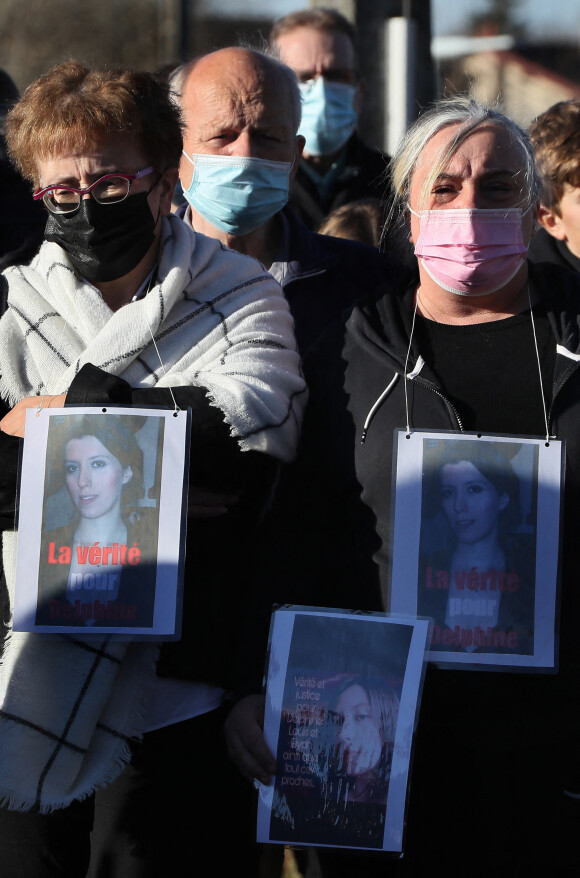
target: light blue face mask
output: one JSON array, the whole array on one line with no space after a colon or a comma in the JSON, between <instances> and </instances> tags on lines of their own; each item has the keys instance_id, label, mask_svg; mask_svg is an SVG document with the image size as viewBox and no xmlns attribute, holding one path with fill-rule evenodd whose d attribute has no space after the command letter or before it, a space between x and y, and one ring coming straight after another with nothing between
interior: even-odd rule
<instances>
[{"instance_id":1,"label":"light blue face mask","mask_svg":"<svg viewBox=\"0 0 580 878\"><path fill-rule=\"evenodd\" d=\"M193 174L190 186L182 191L190 205L205 219L220 230L233 235L246 235L267 221L288 202L289 180L292 163L272 161L256 158L219 155L195 154L190 157L184 150L183 155L193 164Z\"/></svg>"},{"instance_id":2,"label":"light blue face mask","mask_svg":"<svg viewBox=\"0 0 580 878\"><path fill-rule=\"evenodd\" d=\"M314 80L299 84L302 100L302 120L298 133L306 138L305 151L314 156L331 154L338 151L346 142L354 132L357 122L357 114L353 106L356 90L354 86L325 80L322 75Z\"/></svg>"}]
</instances>

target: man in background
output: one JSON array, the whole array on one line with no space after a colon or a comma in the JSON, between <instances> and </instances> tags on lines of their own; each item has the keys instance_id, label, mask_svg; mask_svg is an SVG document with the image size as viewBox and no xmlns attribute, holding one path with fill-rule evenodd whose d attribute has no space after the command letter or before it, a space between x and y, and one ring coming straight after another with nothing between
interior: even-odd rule
<instances>
[{"instance_id":1,"label":"man in background","mask_svg":"<svg viewBox=\"0 0 580 878\"><path fill-rule=\"evenodd\" d=\"M359 75L356 54L356 28L336 10L317 8L293 12L274 24L270 34L270 46L297 75L303 103L302 120L299 132L306 140L302 159L291 188L290 202L301 218L311 228L318 228L328 213L345 204L363 198L374 197L383 202L388 199L390 185L387 175L388 156L364 143L356 130L364 87Z\"/></svg>"}]
</instances>

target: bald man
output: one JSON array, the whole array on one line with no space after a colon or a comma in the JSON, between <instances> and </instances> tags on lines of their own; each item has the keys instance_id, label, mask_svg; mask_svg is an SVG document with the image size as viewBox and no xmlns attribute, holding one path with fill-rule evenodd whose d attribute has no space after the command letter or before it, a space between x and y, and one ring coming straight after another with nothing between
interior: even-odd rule
<instances>
[{"instance_id":1,"label":"bald man","mask_svg":"<svg viewBox=\"0 0 580 878\"><path fill-rule=\"evenodd\" d=\"M258 259L281 284L295 320L297 343L302 354L309 349L321 332L358 298L375 290L394 269L392 261L373 247L350 241L313 234L286 205L290 184L299 167L305 140L297 133L301 119L301 101L296 76L289 68L266 54L243 48L226 48L191 62L180 75L180 102L185 123L183 155L179 174L187 206L179 213L197 231L220 240L225 246Z\"/></svg>"}]
</instances>

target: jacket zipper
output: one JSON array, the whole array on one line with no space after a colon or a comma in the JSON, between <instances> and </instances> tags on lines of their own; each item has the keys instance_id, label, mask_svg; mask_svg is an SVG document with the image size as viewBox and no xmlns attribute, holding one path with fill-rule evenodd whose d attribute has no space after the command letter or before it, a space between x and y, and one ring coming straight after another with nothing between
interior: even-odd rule
<instances>
[{"instance_id":1,"label":"jacket zipper","mask_svg":"<svg viewBox=\"0 0 580 878\"><path fill-rule=\"evenodd\" d=\"M465 432L461 417L452 402L440 391L431 384L418 376L414 379L423 387L428 389L442 399L452 412L456 419L458 428L460 432ZM548 414L548 425L551 430L553 413L554 408L557 397L569 380L576 372L580 367L580 363L574 363L568 370L563 377L557 389L555 389ZM378 398L369 412L363 426L360 443L364 444L372 418L379 402L382 402L400 375L396 372L394 377L388 386ZM564 414L565 409L559 414Z\"/></svg>"},{"instance_id":2,"label":"jacket zipper","mask_svg":"<svg viewBox=\"0 0 580 878\"><path fill-rule=\"evenodd\" d=\"M577 371L580 366L579 362L571 366L570 367L563 377L558 388L554 390L554 393L548 413L548 424L551 432L553 413L557 397L569 380ZM567 409L563 409L560 415L564 414Z\"/></svg>"},{"instance_id":3,"label":"jacket zipper","mask_svg":"<svg viewBox=\"0 0 580 878\"><path fill-rule=\"evenodd\" d=\"M369 411L364 423L361 435L360 444L365 444L367 434L372 420L376 411L387 397L400 376L396 371L394 377L386 388L382 392ZM464 432L464 428L459 414L453 404L443 394L429 383L420 379L416 379L419 384L440 397L452 412L456 419L458 428L460 432Z\"/></svg>"},{"instance_id":4,"label":"jacket zipper","mask_svg":"<svg viewBox=\"0 0 580 878\"><path fill-rule=\"evenodd\" d=\"M430 390L442 399L449 407L453 413L456 419L458 428L460 432L464 432L463 424L460 416L458 412L450 400L441 392L428 383L424 381L420 382L422 386Z\"/></svg>"}]
</instances>

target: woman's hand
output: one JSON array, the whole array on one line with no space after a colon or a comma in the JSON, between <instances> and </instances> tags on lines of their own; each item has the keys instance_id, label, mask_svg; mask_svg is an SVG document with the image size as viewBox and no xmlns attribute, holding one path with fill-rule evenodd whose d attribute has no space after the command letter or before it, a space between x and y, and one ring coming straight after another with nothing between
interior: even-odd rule
<instances>
[{"instance_id":1,"label":"woman's hand","mask_svg":"<svg viewBox=\"0 0 580 878\"><path fill-rule=\"evenodd\" d=\"M277 770L276 762L264 740L263 727L265 700L263 695L249 695L241 699L232 709L225 723L225 735L228 752L230 757L244 776L251 782L256 778L267 786L270 782L271 777Z\"/></svg>"},{"instance_id":2,"label":"woman's hand","mask_svg":"<svg viewBox=\"0 0 580 878\"><path fill-rule=\"evenodd\" d=\"M65 393L55 396L46 395L40 396L26 397L17 403L0 422L0 429L7 434L23 438L25 431L25 427L26 411L32 408L36 409L40 406L44 408L64 407L66 397Z\"/></svg>"}]
</instances>

